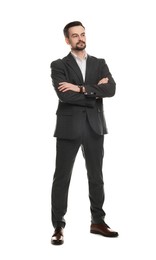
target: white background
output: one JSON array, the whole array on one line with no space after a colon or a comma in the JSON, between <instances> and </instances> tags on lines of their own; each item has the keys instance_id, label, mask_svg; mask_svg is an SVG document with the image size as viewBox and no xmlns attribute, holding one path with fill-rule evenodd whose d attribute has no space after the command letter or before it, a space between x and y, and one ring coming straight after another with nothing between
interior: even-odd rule
<instances>
[{"instance_id":1,"label":"white background","mask_svg":"<svg viewBox=\"0 0 156 260\"><path fill-rule=\"evenodd\" d=\"M110 1L100 0L87 2L83 0L75 1L68 0L64 1L40 0L14 1L2 0L0 6L0 102L0 158L1 162L0 177L0 251L1 259L55 259L82 259L86 257L90 259L100 258L109 260L110 259L155 259L156 255L154 242L156 229L155 199L156 195L154 176L156 172L155 159L156 140L155 135L156 128L155 123L155 62L156 58L155 47L155 15L154 0L128 0ZM50 218L50 199L52 178L55 166L55 139L53 135L55 124L55 113L57 105L57 97L52 87L50 75L50 64L52 60L65 56L69 51L69 47L65 43L62 31L65 24L74 20L80 20L86 26L87 42L87 53L105 59L117 84L117 93L112 99L105 99L105 111L109 134L105 139L104 175L106 196L105 208L106 214L106 222L121 235L118 239L110 239L89 234L90 218L87 181L84 161L80 150L75 165L70 188L68 212L66 216L67 224L65 231L65 245L56 248L49 243L53 231ZM82 218L82 211L86 218Z\"/></svg>"}]
</instances>

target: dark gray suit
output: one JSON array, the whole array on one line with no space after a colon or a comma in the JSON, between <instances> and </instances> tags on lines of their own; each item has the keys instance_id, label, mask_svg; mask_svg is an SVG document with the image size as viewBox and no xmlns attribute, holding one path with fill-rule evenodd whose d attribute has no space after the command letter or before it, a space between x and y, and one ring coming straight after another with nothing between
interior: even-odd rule
<instances>
[{"instance_id":1,"label":"dark gray suit","mask_svg":"<svg viewBox=\"0 0 156 260\"><path fill-rule=\"evenodd\" d=\"M52 222L54 226L64 226L65 224L64 216L67 209L67 205L68 191L72 170L76 155L81 145L86 164L89 186L89 194L91 206L92 223L102 223L104 219L105 213L102 208L104 200L103 177L102 172L103 150L103 138L107 131L103 108L103 98L108 97L112 97L115 93L115 83L104 59L98 59L92 56L87 56L86 73L85 82L83 82L83 78L80 69L71 53L62 59L59 59L51 63L51 75L54 87L59 99L59 103L57 111L57 122L54 136L57 137L57 145L56 168L53 181L52 194ZM68 82L77 85L81 85L85 86L86 93L78 93L73 91L61 92L57 89L60 82ZM109 79L108 83L98 85L98 81L106 77Z\"/></svg>"}]
</instances>

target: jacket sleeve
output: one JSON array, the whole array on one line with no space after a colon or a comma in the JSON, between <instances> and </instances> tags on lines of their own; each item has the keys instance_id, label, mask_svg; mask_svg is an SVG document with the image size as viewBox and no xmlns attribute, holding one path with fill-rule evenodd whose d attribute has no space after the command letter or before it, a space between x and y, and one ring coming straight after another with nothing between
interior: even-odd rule
<instances>
[{"instance_id":1,"label":"jacket sleeve","mask_svg":"<svg viewBox=\"0 0 156 260\"><path fill-rule=\"evenodd\" d=\"M99 80L103 78L108 77L109 80L108 83L98 85L98 81L97 84L89 84L85 85L86 92L92 91L91 92L95 93L96 97L103 98L107 97L111 97L115 95L116 88L116 84L112 76L106 63L104 59L100 59L100 63Z\"/></svg>"},{"instance_id":2,"label":"jacket sleeve","mask_svg":"<svg viewBox=\"0 0 156 260\"><path fill-rule=\"evenodd\" d=\"M61 92L58 89L60 81L61 82L67 82L72 83L70 82L69 82L67 70L61 59L54 61L51 64L51 73L52 83L59 99L60 101L65 103L72 104L80 106L94 107L95 105L96 100L96 96L94 92L90 91L89 90L89 94L78 93L73 91Z\"/></svg>"}]
</instances>

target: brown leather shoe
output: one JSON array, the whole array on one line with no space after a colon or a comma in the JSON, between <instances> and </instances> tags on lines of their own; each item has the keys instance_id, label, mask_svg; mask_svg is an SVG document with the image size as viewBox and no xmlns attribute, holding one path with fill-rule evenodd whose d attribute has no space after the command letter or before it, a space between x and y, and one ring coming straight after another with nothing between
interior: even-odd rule
<instances>
[{"instance_id":1,"label":"brown leather shoe","mask_svg":"<svg viewBox=\"0 0 156 260\"><path fill-rule=\"evenodd\" d=\"M118 236L118 232L114 231L105 223L101 224L91 224L90 231L90 233L97 234L99 234L106 237L116 237Z\"/></svg>"},{"instance_id":2,"label":"brown leather shoe","mask_svg":"<svg viewBox=\"0 0 156 260\"><path fill-rule=\"evenodd\" d=\"M63 228L61 227L57 227L55 230L53 235L52 236L51 240L51 244L56 245L62 245L64 243Z\"/></svg>"}]
</instances>

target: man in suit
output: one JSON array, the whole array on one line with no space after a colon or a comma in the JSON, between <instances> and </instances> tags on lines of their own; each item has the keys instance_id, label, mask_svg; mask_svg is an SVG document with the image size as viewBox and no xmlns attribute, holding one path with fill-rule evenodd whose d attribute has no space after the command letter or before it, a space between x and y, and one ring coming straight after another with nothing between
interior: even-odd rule
<instances>
[{"instance_id":1,"label":"man in suit","mask_svg":"<svg viewBox=\"0 0 156 260\"><path fill-rule=\"evenodd\" d=\"M81 146L86 165L89 188L89 193L91 216L91 220L90 233L99 234L109 237L117 237L118 233L110 228L104 221L105 213L103 209L104 197L103 177L102 168L104 151L103 146L104 136L107 132L106 124L103 109L103 98L108 97L112 97L115 93L115 82L104 59L99 59L89 55L85 52L86 44L86 40L85 29L81 22L75 21L66 25L64 29L65 42L70 45L71 51L65 58L56 60L51 63L51 74L53 85L57 94L59 101L57 112L57 121L54 135L57 139L56 167L53 179L51 203L52 214L52 223L54 227L54 233L51 239L51 243L55 245L63 244L64 240L63 230L65 226L65 221L64 217L66 213L67 209L68 192L73 166L78 150Z\"/></svg>"}]
</instances>

